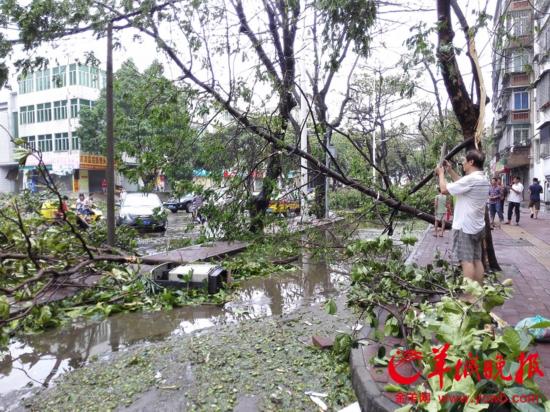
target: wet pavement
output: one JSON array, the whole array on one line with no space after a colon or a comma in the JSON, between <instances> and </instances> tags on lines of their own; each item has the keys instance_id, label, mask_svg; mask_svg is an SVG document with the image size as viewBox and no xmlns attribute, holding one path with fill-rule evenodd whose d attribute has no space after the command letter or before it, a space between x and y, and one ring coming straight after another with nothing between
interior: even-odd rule
<instances>
[{"instance_id":1,"label":"wet pavement","mask_svg":"<svg viewBox=\"0 0 550 412\"><path fill-rule=\"evenodd\" d=\"M327 297L336 295L349 284L345 268L311 260L306 256L295 263L296 271L277 274L267 278L253 278L241 282L231 301L222 306L208 305L181 308L170 311L127 313L117 314L106 319L96 320L80 320L68 325L36 335L23 336L11 342L8 355L0 364L0 410L8 410L29 394L32 388L50 385L60 375L82 366L92 359L123 350L138 342L150 342L162 340L167 337L187 334L220 325L233 324L243 320L290 314L300 309L325 301ZM142 235L138 243L139 253L146 254L157 253L176 248L199 234L200 225L192 225L190 214L180 212L169 215L168 230L164 233L147 233ZM371 238L381 233L379 228L363 228L356 231L359 238Z\"/></svg>"},{"instance_id":2,"label":"wet pavement","mask_svg":"<svg viewBox=\"0 0 550 412\"><path fill-rule=\"evenodd\" d=\"M168 223L166 232L150 232L140 233L137 249L138 253L142 255L147 255L166 251L182 247L188 245L190 241L196 238L200 235L201 225L193 224L191 215L183 211L175 213L168 213Z\"/></svg>"},{"instance_id":3,"label":"wet pavement","mask_svg":"<svg viewBox=\"0 0 550 412\"><path fill-rule=\"evenodd\" d=\"M8 405L10 397L2 399L12 391L32 387L49 385L57 376L83 365L90 359L107 353L119 351L137 342L161 340L169 336L185 334L195 331L248 319L289 314L301 307L306 306L322 301L346 285L346 276L342 275L340 268L332 268L321 262L310 262L304 260L297 262L298 270L266 278L256 278L241 282L233 300L222 307L205 305L148 313L128 313L118 314L100 321L83 320L58 329L47 331L41 334L21 337L11 343L9 350L10 354L0 364L0 405Z\"/></svg>"}]
</instances>

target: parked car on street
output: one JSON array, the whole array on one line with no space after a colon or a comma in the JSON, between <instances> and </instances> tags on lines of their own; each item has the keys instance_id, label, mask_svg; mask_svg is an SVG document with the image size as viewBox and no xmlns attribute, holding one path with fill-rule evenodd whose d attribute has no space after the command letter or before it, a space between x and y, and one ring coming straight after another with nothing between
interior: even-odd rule
<instances>
[{"instance_id":1,"label":"parked car on street","mask_svg":"<svg viewBox=\"0 0 550 412\"><path fill-rule=\"evenodd\" d=\"M117 225L127 225L147 229L166 230L167 222L167 217L166 212L160 199L157 194L149 193L128 193L125 198L121 203L119 215L117 221Z\"/></svg>"},{"instance_id":2,"label":"parked car on street","mask_svg":"<svg viewBox=\"0 0 550 412\"><path fill-rule=\"evenodd\" d=\"M192 205L195 195L193 194L188 194L178 198L172 197L168 201L164 202L164 207L171 211L172 213L176 213L180 210L184 210L189 214L192 210Z\"/></svg>"}]
</instances>

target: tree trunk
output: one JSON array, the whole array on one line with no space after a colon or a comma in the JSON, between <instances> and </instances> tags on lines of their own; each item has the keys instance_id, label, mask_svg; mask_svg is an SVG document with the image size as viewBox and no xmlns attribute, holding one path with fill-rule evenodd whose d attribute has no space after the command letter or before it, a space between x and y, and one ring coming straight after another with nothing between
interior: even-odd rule
<instances>
[{"instance_id":1,"label":"tree trunk","mask_svg":"<svg viewBox=\"0 0 550 412\"><path fill-rule=\"evenodd\" d=\"M250 231L257 234L262 232L264 228L264 220L266 211L268 207L273 192L276 187L278 178L282 172L281 154L275 154L278 150L272 146L272 155L269 160L266 171L266 175L263 181L262 189L259 194L252 199L250 207Z\"/></svg>"}]
</instances>

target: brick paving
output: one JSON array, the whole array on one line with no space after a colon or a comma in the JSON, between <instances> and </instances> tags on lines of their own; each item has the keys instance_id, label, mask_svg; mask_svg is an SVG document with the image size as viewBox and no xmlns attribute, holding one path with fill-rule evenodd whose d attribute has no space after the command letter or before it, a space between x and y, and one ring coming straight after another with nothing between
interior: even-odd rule
<instances>
[{"instance_id":1,"label":"brick paving","mask_svg":"<svg viewBox=\"0 0 550 412\"><path fill-rule=\"evenodd\" d=\"M538 314L550 319L550 211L541 211L537 220L530 218L528 209L522 207L519 226L511 225L502 225L501 229L494 229L493 234L493 241L498 261L503 270L503 278L512 278L514 286L514 294L502 307L494 312L511 325L515 325L521 319ZM443 238L437 238L433 236L433 228L425 234L409 261L424 265L431 262L436 253L440 253L444 258L449 258L451 249L450 232L446 231ZM550 343L540 343L535 346L534 351L539 353L545 374L544 378L538 380L545 395L550 396Z\"/></svg>"},{"instance_id":2,"label":"brick paving","mask_svg":"<svg viewBox=\"0 0 550 412\"><path fill-rule=\"evenodd\" d=\"M514 294L504 305L494 311L513 327L521 319L539 314L550 319L550 211L540 211L538 220L530 219L528 209L522 208L519 226L502 225L502 229L493 230L493 240L498 261L502 268L502 278L512 278L514 286ZM394 383L384 367L373 367L369 362L378 350L379 345L368 345L352 350L351 358L352 380L355 391L363 410L376 411L390 411L400 407L395 402L395 393L384 392L384 386L388 383ZM433 237L433 227L431 227L420 240L415 250L408 259L408 263L423 265L431 263L436 255L446 259L451 258L451 236L448 230L443 238ZM550 343L537 343L532 350L539 354L545 377L535 377L543 393L550 398ZM387 352L400 341L392 338L384 343ZM406 375L414 374L412 371L400 370ZM365 330L363 335L368 336L369 330Z\"/></svg>"}]
</instances>

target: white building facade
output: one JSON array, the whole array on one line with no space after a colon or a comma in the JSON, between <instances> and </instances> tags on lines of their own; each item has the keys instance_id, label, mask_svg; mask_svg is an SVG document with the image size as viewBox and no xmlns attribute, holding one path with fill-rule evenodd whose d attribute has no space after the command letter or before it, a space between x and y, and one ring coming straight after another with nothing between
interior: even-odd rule
<instances>
[{"instance_id":1,"label":"white building facade","mask_svg":"<svg viewBox=\"0 0 550 412\"><path fill-rule=\"evenodd\" d=\"M80 192L101 191L103 181L105 177L106 161L105 157L83 153L80 149L80 140L76 133L79 123L79 116L82 110L89 109L93 107L106 83L105 72L94 66L66 59L66 63L31 73L11 85L12 90L7 98L5 92L0 101L0 122L10 133L2 129L0 133L0 191L6 192L24 189L36 190L40 183L40 178L36 170L38 160L31 155L24 166L18 166L14 158L14 149L11 136L22 139L28 146L39 150L43 160L62 192Z\"/></svg>"},{"instance_id":2,"label":"white building facade","mask_svg":"<svg viewBox=\"0 0 550 412\"><path fill-rule=\"evenodd\" d=\"M526 189L535 177L545 186L544 200L550 202L548 192L550 188L550 33L549 23L550 0L502 0L497 2L495 13L495 33L506 33L495 37L493 52L493 97L492 102L495 115L493 126L493 156L491 160L491 171L493 175L501 175L506 183L510 183L513 176L519 175ZM524 194L524 199L528 200L527 189Z\"/></svg>"},{"instance_id":3,"label":"white building facade","mask_svg":"<svg viewBox=\"0 0 550 412\"><path fill-rule=\"evenodd\" d=\"M18 118L15 104L16 98L16 93L8 89L0 91L0 193L13 192L17 189L18 164L14 157L14 151L15 147L10 137L17 136Z\"/></svg>"},{"instance_id":4,"label":"white building facade","mask_svg":"<svg viewBox=\"0 0 550 412\"><path fill-rule=\"evenodd\" d=\"M544 183L544 200L550 203L550 197L549 193L550 187L550 15L550 0L539 0L535 6L534 62L534 66L535 80L533 85L535 93L535 133L533 157L533 175Z\"/></svg>"}]
</instances>

